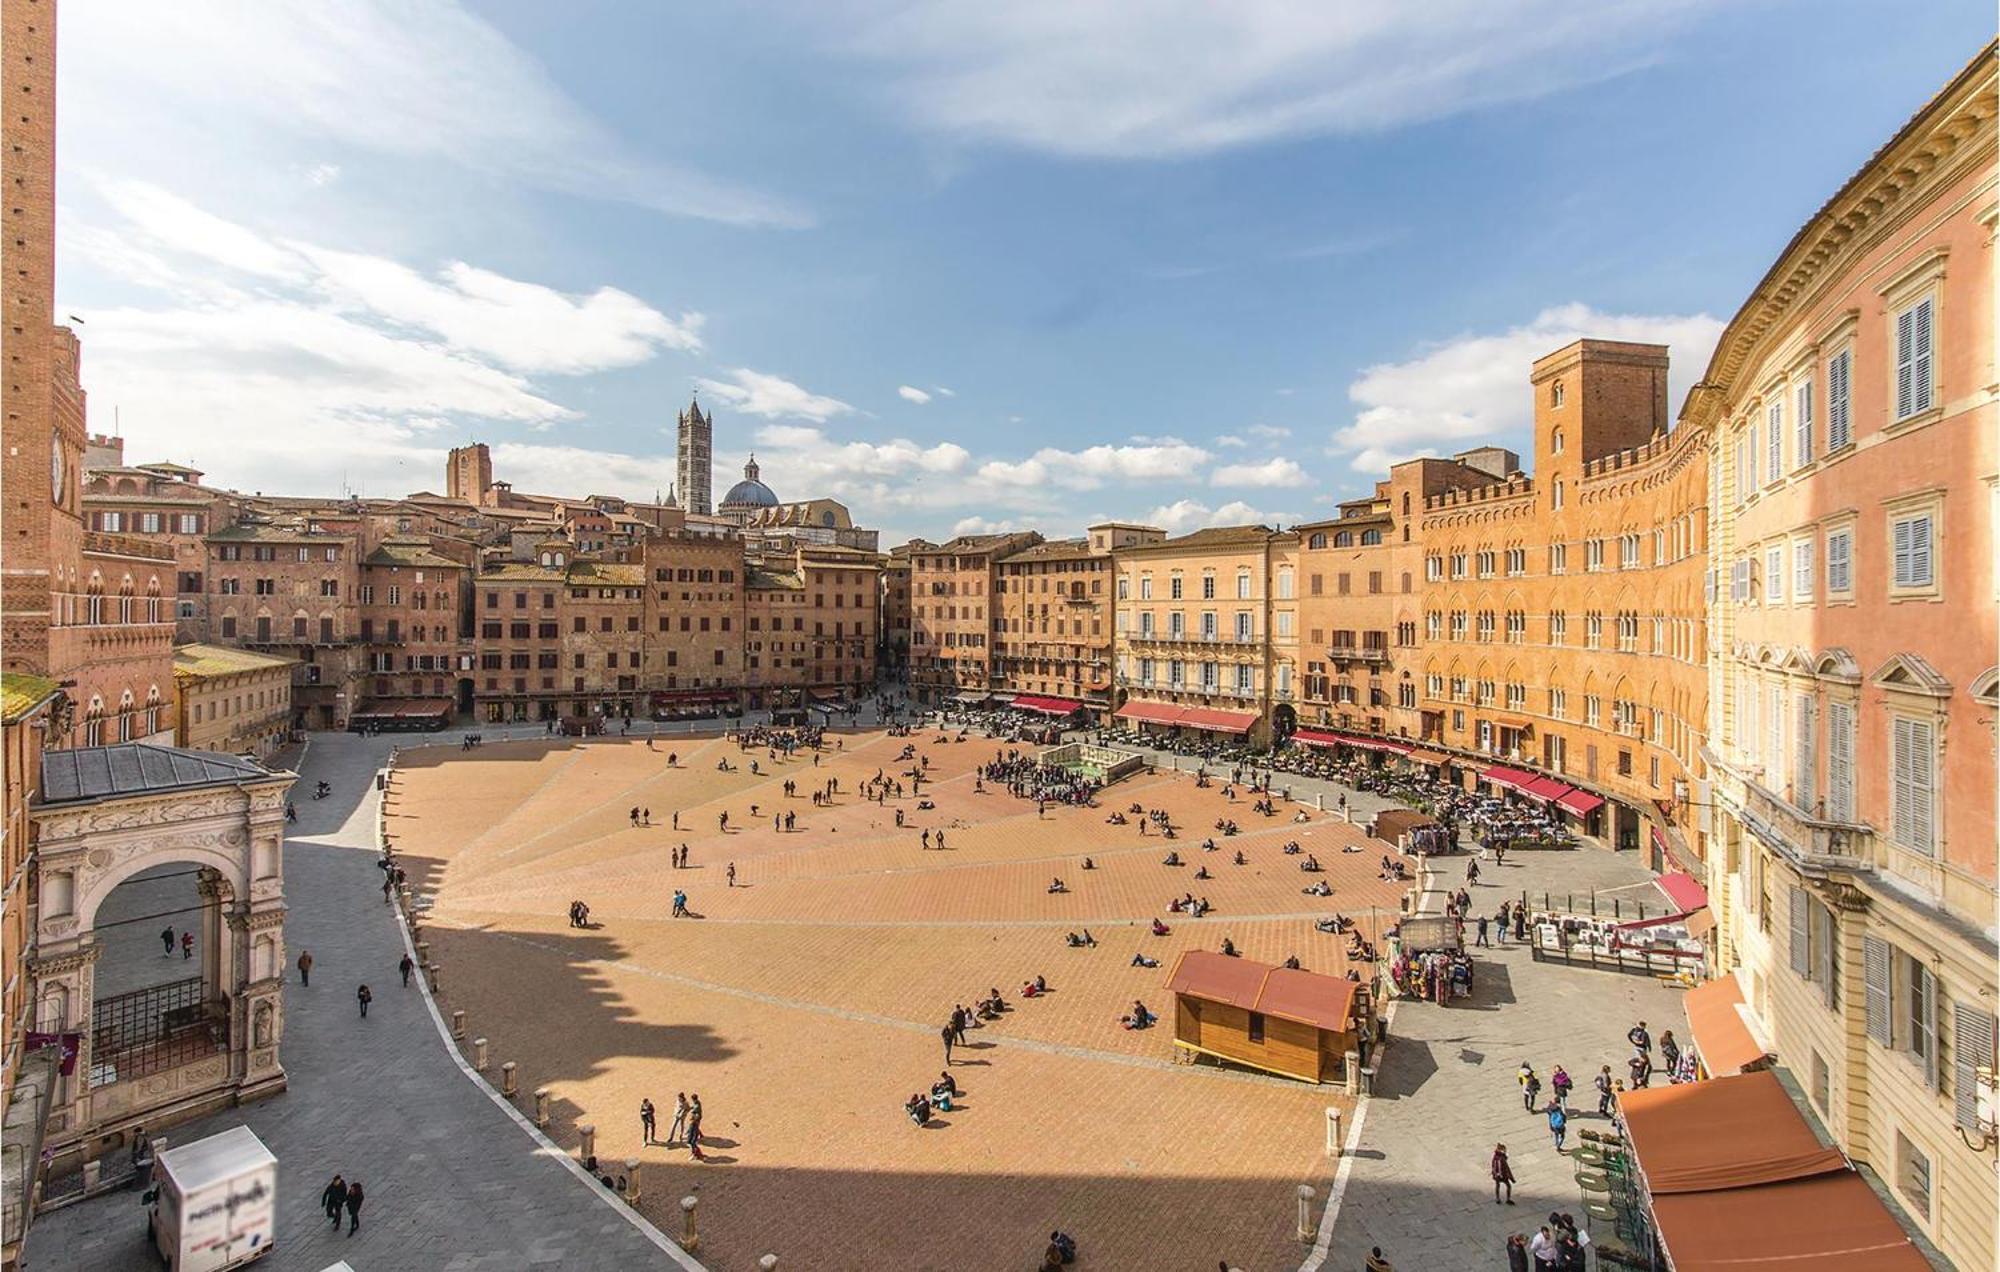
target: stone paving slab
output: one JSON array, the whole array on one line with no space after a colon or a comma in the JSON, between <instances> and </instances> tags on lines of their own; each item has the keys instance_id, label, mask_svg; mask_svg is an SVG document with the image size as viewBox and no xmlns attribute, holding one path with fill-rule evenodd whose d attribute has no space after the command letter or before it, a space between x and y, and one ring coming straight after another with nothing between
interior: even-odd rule
<instances>
[{"instance_id":1,"label":"stone paving slab","mask_svg":"<svg viewBox=\"0 0 2000 1272\"><path fill-rule=\"evenodd\" d=\"M290 1088L279 1097L173 1128L167 1138L183 1144L238 1124L250 1125L280 1159L277 1249L259 1267L314 1272L341 1258L368 1272L448 1272L540 1266L583 1269L674 1268L668 1255L537 1146L456 1069L418 992L398 987L401 931L380 896L374 849L375 800L371 778L392 740L316 734L298 783L300 820L286 844L287 941L291 958L309 948L315 959L312 986L302 989L293 970L286 991L286 1033L281 1050ZM30 1230L24 1265L34 1270L149 1271L160 1266L145 1243L145 1213L136 1187L43 1215ZM317 1195L335 1171L361 1180L368 1194L358 1234L337 1236L318 1214ZM365 980L377 994L368 1019L359 1020L353 989ZM335 785L335 797L315 802L310 789L321 777Z\"/></svg>"}]
</instances>

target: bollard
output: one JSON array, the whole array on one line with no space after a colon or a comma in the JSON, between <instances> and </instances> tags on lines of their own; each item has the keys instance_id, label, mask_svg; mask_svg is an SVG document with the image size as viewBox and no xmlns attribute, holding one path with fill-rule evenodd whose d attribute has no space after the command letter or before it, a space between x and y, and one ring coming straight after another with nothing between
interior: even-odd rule
<instances>
[{"instance_id":1,"label":"bollard","mask_svg":"<svg viewBox=\"0 0 2000 1272\"><path fill-rule=\"evenodd\" d=\"M1337 1158L1342 1155L1343 1148L1342 1125L1342 1112L1338 1107L1328 1106L1325 1111L1326 1117L1326 1155L1331 1158Z\"/></svg>"},{"instance_id":2,"label":"bollard","mask_svg":"<svg viewBox=\"0 0 2000 1272\"><path fill-rule=\"evenodd\" d=\"M773 1272L778 1267L779 1259L777 1255L773 1253L761 1257L758 1265L761 1272Z\"/></svg>"},{"instance_id":3,"label":"bollard","mask_svg":"<svg viewBox=\"0 0 2000 1272\"><path fill-rule=\"evenodd\" d=\"M1376 1076L1377 1070L1371 1066L1365 1066L1360 1069L1360 1095L1372 1095L1373 1082Z\"/></svg>"},{"instance_id":4,"label":"bollard","mask_svg":"<svg viewBox=\"0 0 2000 1272\"><path fill-rule=\"evenodd\" d=\"M683 1236L680 1243L685 1251L693 1252L698 1248L698 1238L696 1230L696 1209L699 1199L693 1195L683 1196L679 1204L684 1216L684 1225Z\"/></svg>"},{"instance_id":5,"label":"bollard","mask_svg":"<svg viewBox=\"0 0 2000 1272\"><path fill-rule=\"evenodd\" d=\"M452 1036L454 1040L463 1040L465 1036L465 1022L466 1012L462 1010L455 1010L452 1014Z\"/></svg>"},{"instance_id":6,"label":"bollard","mask_svg":"<svg viewBox=\"0 0 2000 1272\"><path fill-rule=\"evenodd\" d=\"M518 1075L516 1062L509 1061L502 1064L502 1094L511 1100L518 1094Z\"/></svg>"},{"instance_id":7,"label":"bollard","mask_svg":"<svg viewBox=\"0 0 2000 1272\"><path fill-rule=\"evenodd\" d=\"M476 1072L485 1072L488 1066L488 1039L481 1037L473 1039L473 1066Z\"/></svg>"},{"instance_id":8,"label":"bollard","mask_svg":"<svg viewBox=\"0 0 2000 1272\"><path fill-rule=\"evenodd\" d=\"M419 941L415 943L416 961L419 965L428 966L432 961L429 956L430 947L428 941Z\"/></svg>"},{"instance_id":9,"label":"bollard","mask_svg":"<svg viewBox=\"0 0 2000 1272\"><path fill-rule=\"evenodd\" d=\"M588 1162L595 1158L595 1128L593 1123L583 1123L578 1126L580 1138L580 1156L582 1160Z\"/></svg>"},{"instance_id":10,"label":"bollard","mask_svg":"<svg viewBox=\"0 0 2000 1272\"><path fill-rule=\"evenodd\" d=\"M1349 1052L1345 1057L1345 1084L1349 1094L1358 1094L1360 1089L1360 1071L1361 1067L1359 1057L1356 1053Z\"/></svg>"},{"instance_id":11,"label":"bollard","mask_svg":"<svg viewBox=\"0 0 2000 1272\"><path fill-rule=\"evenodd\" d=\"M428 964L426 968L430 986L434 994L441 992L440 979L441 967L435 962Z\"/></svg>"},{"instance_id":12,"label":"bollard","mask_svg":"<svg viewBox=\"0 0 2000 1272\"><path fill-rule=\"evenodd\" d=\"M1298 1239L1304 1243L1313 1240L1316 1234L1310 1205L1314 1195L1313 1187L1304 1183L1297 1187L1298 1205Z\"/></svg>"},{"instance_id":13,"label":"bollard","mask_svg":"<svg viewBox=\"0 0 2000 1272\"><path fill-rule=\"evenodd\" d=\"M636 1205L641 1199L641 1161L636 1158L628 1158L625 1162L627 1185L626 1197L629 1203Z\"/></svg>"},{"instance_id":14,"label":"bollard","mask_svg":"<svg viewBox=\"0 0 2000 1272\"><path fill-rule=\"evenodd\" d=\"M550 1120L550 1114L549 1110L551 1094L547 1087L539 1087L534 1090L535 1123L538 1128L546 1128Z\"/></svg>"}]
</instances>

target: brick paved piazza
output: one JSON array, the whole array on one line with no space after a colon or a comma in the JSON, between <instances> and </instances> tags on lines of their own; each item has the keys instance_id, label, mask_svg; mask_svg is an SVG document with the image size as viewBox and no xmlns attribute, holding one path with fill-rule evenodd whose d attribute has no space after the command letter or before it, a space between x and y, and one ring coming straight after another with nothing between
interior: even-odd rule
<instances>
[{"instance_id":1,"label":"brick paved piazza","mask_svg":"<svg viewBox=\"0 0 2000 1272\"><path fill-rule=\"evenodd\" d=\"M993 741L943 742L934 731L912 739L850 734L841 750L779 762L725 740L526 742L405 750L388 801L389 831L417 892L436 897L427 931L450 1009L465 1009L499 1062L518 1061L523 1089L553 1088L556 1142L574 1146L580 1121L598 1126L600 1156L647 1161L645 1211L668 1232L679 1231L677 1199L698 1191L704 1263L746 1269L765 1251L803 1267L1005 1268L1034 1266L1051 1227L1073 1232L1089 1269L1212 1269L1221 1258L1252 1271L1298 1265L1295 1185L1310 1181L1325 1196L1324 1109L1349 1103L1333 1089L1170 1061L1169 1031L1125 1032L1116 1019L1134 997L1166 1012L1165 977L1179 951L1232 938L1247 956L1344 972L1338 939L1315 932L1311 921L1336 909L1359 918L1397 907L1396 888L1375 880L1379 849L1327 813L1303 825L1233 809L1244 832L1210 855L1198 847L1227 802L1185 776L1146 773L1115 785L1098 809L1036 810L993 786L977 794L972 771L997 753ZM972 1033L954 1068L965 1103L919 1131L900 1108L943 1067L938 1029L953 1007L996 985L1016 1010ZM711 1163L693 1164L685 1149L642 1146L636 1107L650 1096L668 1122L677 1090L701 1094ZM907 740L930 760L929 811L913 797L868 804L853 792L879 769L894 773ZM1164 867L1165 841L1103 819L1133 801L1172 811L1186 868ZM1298 837L1328 868L1334 896L1313 899L1283 841ZM1199 922L1166 913L1168 899L1192 889L1216 908ZM834 777L842 788L832 807L813 807L808 792ZM674 887L686 887L695 919L670 918ZM571 899L591 905L592 930L568 926ZM1019 987L1040 973L1054 993L1022 1001ZM1067 949L1064 932L1089 927L1096 949ZM948 848L924 852L918 834L942 828ZM672 870L669 849L686 842L692 868ZM775 831L773 813L796 813L795 832ZM651 828L632 827L633 806L651 808ZM1160 960L1158 970L1130 966L1135 950ZM1149 935L1154 915L1171 921L1171 936ZM1071 891L1045 892L1058 873Z\"/></svg>"}]
</instances>

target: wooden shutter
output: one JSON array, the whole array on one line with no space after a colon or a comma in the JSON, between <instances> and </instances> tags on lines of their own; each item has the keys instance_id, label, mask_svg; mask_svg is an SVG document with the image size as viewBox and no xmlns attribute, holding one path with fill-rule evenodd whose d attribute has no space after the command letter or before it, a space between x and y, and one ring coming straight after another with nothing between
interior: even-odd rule
<instances>
[{"instance_id":1,"label":"wooden shutter","mask_svg":"<svg viewBox=\"0 0 2000 1272\"><path fill-rule=\"evenodd\" d=\"M1939 1038L1937 1023L1937 984L1935 976L1926 968L1913 964L1919 968L1920 985L1912 985L1917 997L1915 1005L1917 1014L1916 1029L1920 1036L1927 1087L1936 1091L1940 1085Z\"/></svg>"},{"instance_id":2,"label":"wooden shutter","mask_svg":"<svg viewBox=\"0 0 2000 1272\"><path fill-rule=\"evenodd\" d=\"M1796 424L1795 465L1802 466L1814 460L1814 428L1812 383L1808 380L1798 387L1795 400Z\"/></svg>"},{"instance_id":3,"label":"wooden shutter","mask_svg":"<svg viewBox=\"0 0 2000 1272\"><path fill-rule=\"evenodd\" d=\"M1866 935L1863 940L1866 1032L1869 1038L1885 1048L1893 1047L1892 995L1892 968L1889 945L1880 938Z\"/></svg>"},{"instance_id":4,"label":"wooden shutter","mask_svg":"<svg viewBox=\"0 0 2000 1272\"><path fill-rule=\"evenodd\" d=\"M1794 745L1795 752L1792 779L1795 804L1809 813L1813 811L1816 794L1817 764L1816 731L1816 701L1810 694L1800 694L1796 700L1796 711Z\"/></svg>"},{"instance_id":5,"label":"wooden shutter","mask_svg":"<svg viewBox=\"0 0 2000 1272\"><path fill-rule=\"evenodd\" d=\"M1904 847L1928 855L1934 851L1934 765L1933 728L1928 722L1899 718L1894 721L1892 771L1894 807L1893 820L1895 842Z\"/></svg>"},{"instance_id":6,"label":"wooden shutter","mask_svg":"<svg viewBox=\"0 0 2000 1272\"><path fill-rule=\"evenodd\" d=\"M1830 593L1845 593L1851 589L1851 560L1852 540L1850 531L1828 535L1827 546L1827 586Z\"/></svg>"},{"instance_id":7,"label":"wooden shutter","mask_svg":"<svg viewBox=\"0 0 2000 1272\"><path fill-rule=\"evenodd\" d=\"M1932 519L1928 515L1911 519L1906 523L1909 528L1909 584L1913 586L1929 586L1933 579L1932 550Z\"/></svg>"},{"instance_id":8,"label":"wooden shutter","mask_svg":"<svg viewBox=\"0 0 2000 1272\"><path fill-rule=\"evenodd\" d=\"M1915 312L1913 308L1900 313L1896 319L1895 342L1895 366L1896 418L1900 420L1914 413L1914 340Z\"/></svg>"},{"instance_id":9,"label":"wooden shutter","mask_svg":"<svg viewBox=\"0 0 2000 1272\"><path fill-rule=\"evenodd\" d=\"M1830 702L1828 714L1828 786L1827 815L1832 821L1852 821L1853 799L1852 743L1853 711L1852 705L1842 702Z\"/></svg>"},{"instance_id":10,"label":"wooden shutter","mask_svg":"<svg viewBox=\"0 0 2000 1272\"><path fill-rule=\"evenodd\" d=\"M1933 300L1926 298L1911 310L1913 342L1911 362L1912 396L1911 413L1921 413L1931 408L1933 396L1932 355L1933 320Z\"/></svg>"},{"instance_id":11,"label":"wooden shutter","mask_svg":"<svg viewBox=\"0 0 2000 1272\"><path fill-rule=\"evenodd\" d=\"M1796 886L1790 889L1789 906L1789 954L1791 970L1810 980L1811 969L1808 920L1810 900L1804 889Z\"/></svg>"},{"instance_id":12,"label":"wooden shutter","mask_svg":"<svg viewBox=\"0 0 2000 1272\"><path fill-rule=\"evenodd\" d=\"M1833 1008L1837 1002L1836 945L1835 913L1828 907L1815 902L1810 909L1814 973L1813 978L1819 983L1822 999L1826 1006Z\"/></svg>"},{"instance_id":13,"label":"wooden shutter","mask_svg":"<svg viewBox=\"0 0 2000 1272\"><path fill-rule=\"evenodd\" d=\"M1828 450L1833 451L1846 446L1850 439L1850 376L1851 354L1845 350L1829 361L1827 393L1829 407L1828 422Z\"/></svg>"},{"instance_id":14,"label":"wooden shutter","mask_svg":"<svg viewBox=\"0 0 2000 1272\"><path fill-rule=\"evenodd\" d=\"M1996 1019L1994 1015L1962 1003L1954 1003L1952 1037L1953 1061L1953 1096L1957 1128L1970 1134L1976 1134L1981 1130L1978 1115L1978 1071L1983 1068L1988 1071L1990 1083L1996 1060Z\"/></svg>"}]
</instances>

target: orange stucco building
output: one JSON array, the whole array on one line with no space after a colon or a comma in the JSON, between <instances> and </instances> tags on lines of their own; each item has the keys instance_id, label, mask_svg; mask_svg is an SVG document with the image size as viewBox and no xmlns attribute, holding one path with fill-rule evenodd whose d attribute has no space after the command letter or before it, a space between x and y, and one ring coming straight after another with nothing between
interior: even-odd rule
<instances>
[{"instance_id":1,"label":"orange stucco building","mask_svg":"<svg viewBox=\"0 0 2000 1272\"><path fill-rule=\"evenodd\" d=\"M1620 848L1643 848L1658 869L1671 863L1701 873L1703 828L1693 809L1706 690L1703 578L1707 532L1707 429L1697 426L1667 427L1667 351L1660 346L1583 339L1537 360L1529 377L1535 403L1533 473L1521 472L1508 452L1470 452L1460 460L1490 475L1485 483L1427 496L1421 532L1424 558L1423 738L1459 756L1481 757L1576 789L1562 809Z\"/></svg>"}]
</instances>

